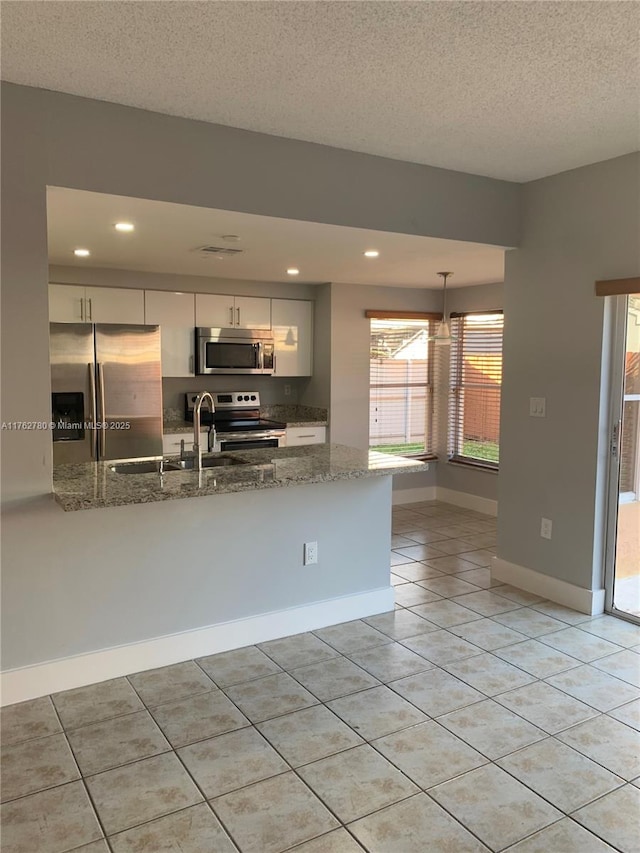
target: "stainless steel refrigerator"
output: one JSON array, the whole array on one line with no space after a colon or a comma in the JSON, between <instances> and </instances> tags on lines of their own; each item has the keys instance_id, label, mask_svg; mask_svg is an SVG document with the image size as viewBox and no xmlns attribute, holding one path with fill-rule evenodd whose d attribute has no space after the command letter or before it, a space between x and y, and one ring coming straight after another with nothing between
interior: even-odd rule
<instances>
[{"instance_id":1,"label":"stainless steel refrigerator","mask_svg":"<svg viewBox=\"0 0 640 853\"><path fill-rule=\"evenodd\" d=\"M50 350L54 465L80 462L160 456L162 452L162 391L160 345L160 330L158 326L50 323Z\"/></svg>"}]
</instances>

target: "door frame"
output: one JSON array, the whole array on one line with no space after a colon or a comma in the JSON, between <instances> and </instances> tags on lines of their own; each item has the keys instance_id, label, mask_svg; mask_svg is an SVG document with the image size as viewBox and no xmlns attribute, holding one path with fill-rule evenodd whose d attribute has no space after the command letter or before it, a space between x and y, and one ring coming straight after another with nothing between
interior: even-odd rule
<instances>
[{"instance_id":1,"label":"door frame","mask_svg":"<svg viewBox=\"0 0 640 853\"><path fill-rule=\"evenodd\" d=\"M605 544L605 568L604 575L605 597L605 612L640 625L640 620L628 612L617 609L614 604L615 564L618 524L621 432L624 397L625 363L628 312L628 295L618 295L611 297L614 301L613 308L609 382L608 459L608 475Z\"/></svg>"}]
</instances>

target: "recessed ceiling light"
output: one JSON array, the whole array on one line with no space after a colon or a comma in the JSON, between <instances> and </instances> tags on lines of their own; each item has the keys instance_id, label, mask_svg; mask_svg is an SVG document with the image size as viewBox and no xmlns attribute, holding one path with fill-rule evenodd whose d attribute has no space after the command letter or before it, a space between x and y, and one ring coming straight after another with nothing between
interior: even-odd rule
<instances>
[{"instance_id":1,"label":"recessed ceiling light","mask_svg":"<svg viewBox=\"0 0 640 853\"><path fill-rule=\"evenodd\" d=\"M300 269L296 268L292 267L287 269L287 274L294 276L298 275L300 271L298 270Z\"/></svg>"},{"instance_id":2,"label":"recessed ceiling light","mask_svg":"<svg viewBox=\"0 0 640 853\"><path fill-rule=\"evenodd\" d=\"M375 258L379 256L379 251L375 250L368 250L364 252L364 256L367 257L371 258Z\"/></svg>"},{"instance_id":3,"label":"recessed ceiling light","mask_svg":"<svg viewBox=\"0 0 640 853\"><path fill-rule=\"evenodd\" d=\"M222 239L228 242L237 242L240 240L240 236L235 234L225 234L227 235L222 235Z\"/></svg>"},{"instance_id":4,"label":"recessed ceiling light","mask_svg":"<svg viewBox=\"0 0 640 853\"><path fill-rule=\"evenodd\" d=\"M122 232L130 232L134 231L135 227L132 223L128 222L117 222L114 227L117 231Z\"/></svg>"},{"instance_id":5,"label":"recessed ceiling light","mask_svg":"<svg viewBox=\"0 0 640 853\"><path fill-rule=\"evenodd\" d=\"M82 248L78 248L74 250L74 255L78 257L86 257L90 255L90 251L88 249Z\"/></svg>"}]
</instances>

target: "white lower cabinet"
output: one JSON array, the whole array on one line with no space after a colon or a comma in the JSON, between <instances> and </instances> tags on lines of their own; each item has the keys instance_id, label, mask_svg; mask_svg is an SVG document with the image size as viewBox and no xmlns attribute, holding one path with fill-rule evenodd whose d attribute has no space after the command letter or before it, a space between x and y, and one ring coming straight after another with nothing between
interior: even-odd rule
<instances>
[{"instance_id":1,"label":"white lower cabinet","mask_svg":"<svg viewBox=\"0 0 640 853\"><path fill-rule=\"evenodd\" d=\"M313 427L288 427L286 430L286 446L298 446L316 444L321 444L326 442L326 426L315 426Z\"/></svg>"},{"instance_id":2,"label":"white lower cabinet","mask_svg":"<svg viewBox=\"0 0 640 853\"><path fill-rule=\"evenodd\" d=\"M184 441L185 450L190 451L193 446L193 432L184 432L180 433L165 433L163 436L163 455L179 455L181 451L181 442ZM209 429L200 432L200 445L205 453L208 449Z\"/></svg>"}]
</instances>

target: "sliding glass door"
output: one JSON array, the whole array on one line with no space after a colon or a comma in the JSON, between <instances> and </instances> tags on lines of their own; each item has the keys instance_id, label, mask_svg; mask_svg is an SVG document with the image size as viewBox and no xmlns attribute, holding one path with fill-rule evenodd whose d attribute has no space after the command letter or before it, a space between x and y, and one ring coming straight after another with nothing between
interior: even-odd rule
<instances>
[{"instance_id":1,"label":"sliding glass door","mask_svg":"<svg viewBox=\"0 0 640 853\"><path fill-rule=\"evenodd\" d=\"M618 297L620 303L614 348L612 394L611 474L607 552L607 609L614 614L640 622L640 294Z\"/></svg>"}]
</instances>

